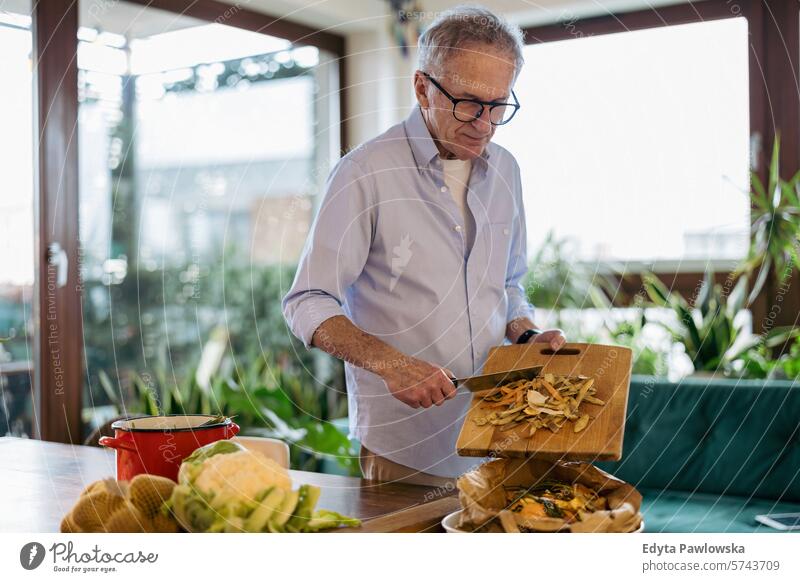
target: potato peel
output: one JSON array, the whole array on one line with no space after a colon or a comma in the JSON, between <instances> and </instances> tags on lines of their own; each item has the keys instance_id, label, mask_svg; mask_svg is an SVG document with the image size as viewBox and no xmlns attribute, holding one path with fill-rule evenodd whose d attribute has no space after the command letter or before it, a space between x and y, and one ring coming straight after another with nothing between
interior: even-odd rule
<instances>
[{"instance_id":1,"label":"potato peel","mask_svg":"<svg viewBox=\"0 0 800 582\"><path fill-rule=\"evenodd\" d=\"M587 429L592 417L580 408L585 403L602 406L606 403L595 396L594 379L583 376L563 376L549 373L530 380L519 380L502 385L485 393L479 409L487 414L472 419L479 426L491 425L500 427L501 432L510 430L528 422L528 436L532 437L539 428L546 428L556 434L566 422L571 422L574 434Z\"/></svg>"}]
</instances>

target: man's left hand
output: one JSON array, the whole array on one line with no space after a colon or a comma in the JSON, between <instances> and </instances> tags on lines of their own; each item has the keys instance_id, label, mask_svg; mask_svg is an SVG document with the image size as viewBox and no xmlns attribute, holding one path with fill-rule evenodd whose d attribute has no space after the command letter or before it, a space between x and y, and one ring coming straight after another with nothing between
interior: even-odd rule
<instances>
[{"instance_id":1,"label":"man's left hand","mask_svg":"<svg viewBox=\"0 0 800 582\"><path fill-rule=\"evenodd\" d=\"M529 339L527 343L549 343L550 346L554 351L559 349L566 343L566 339L561 329L550 329L548 330L543 330Z\"/></svg>"}]
</instances>

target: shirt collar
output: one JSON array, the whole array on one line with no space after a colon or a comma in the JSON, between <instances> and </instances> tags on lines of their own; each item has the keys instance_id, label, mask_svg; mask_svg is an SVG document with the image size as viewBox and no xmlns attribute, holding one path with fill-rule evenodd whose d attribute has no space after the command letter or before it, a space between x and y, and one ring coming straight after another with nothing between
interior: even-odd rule
<instances>
[{"instance_id":1,"label":"shirt collar","mask_svg":"<svg viewBox=\"0 0 800 582\"><path fill-rule=\"evenodd\" d=\"M426 124L419 105L416 105L404 122L404 128L415 162L420 173L430 166L438 158L439 153ZM475 160L473 164L484 176L488 167L489 147L487 146L479 157Z\"/></svg>"}]
</instances>

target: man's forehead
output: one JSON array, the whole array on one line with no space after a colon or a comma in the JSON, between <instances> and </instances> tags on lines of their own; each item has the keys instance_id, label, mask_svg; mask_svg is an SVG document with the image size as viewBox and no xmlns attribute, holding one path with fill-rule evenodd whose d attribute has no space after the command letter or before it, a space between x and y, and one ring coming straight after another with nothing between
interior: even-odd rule
<instances>
[{"instance_id":1,"label":"man's forehead","mask_svg":"<svg viewBox=\"0 0 800 582\"><path fill-rule=\"evenodd\" d=\"M510 93L513 76L494 73L485 76L479 75L474 71L459 71L446 68L443 77L449 85L450 92L456 97L469 98L481 100L493 100L508 97Z\"/></svg>"}]
</instances>

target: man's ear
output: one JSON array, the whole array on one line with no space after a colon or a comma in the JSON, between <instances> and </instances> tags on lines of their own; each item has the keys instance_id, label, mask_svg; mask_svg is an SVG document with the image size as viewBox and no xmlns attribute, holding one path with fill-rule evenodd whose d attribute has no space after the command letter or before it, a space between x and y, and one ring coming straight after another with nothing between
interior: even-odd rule
<instances>
[{"instance_id":1,"label":"man's ear","mask_svg":"<svg viewBox=\"0 0 800 582\"><path fill-rule=\"evenodd\" d=\"M427 86L424 76L420 70L416 70L414 76L414 88L416 97L418 102L423 109L427 109L429 106L429 100L427 96Z\"/></svg>"}]
</instances>

